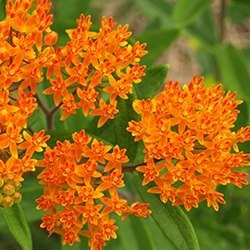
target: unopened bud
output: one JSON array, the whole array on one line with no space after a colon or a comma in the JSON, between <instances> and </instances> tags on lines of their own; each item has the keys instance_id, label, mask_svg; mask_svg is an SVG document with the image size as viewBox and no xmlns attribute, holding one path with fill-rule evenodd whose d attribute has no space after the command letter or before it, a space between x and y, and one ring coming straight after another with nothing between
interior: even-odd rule
<instances>
[{"instance_id":1,"label":"unopened bud","mask_svg":"<svg viewBox=\"0 0 250 250\"><path fill-rule=\"evenodd\" d=\"M17 203L21 201L22 197L21 193L17 192L15 192L12 197L13 197L15 203Z\"/></svg>"},{"instance_id":2,"label":"unopened bud","mask_svg":"<svg viewBox=\"0 0 250 250\"><path fill-rule=\"evenodd\" d=\"M11 184L8 183L4 185L2 189L4 194L9 195L10 195L14 194L15 190L15 187Z\"/></svg>"},{"instance_id":3,"label":"unopened bud","mask_svg":"<svg viewBox=\"0 0 250 250\"><path fill-rule=\"evenodd\" d=\"M14 183L15 189L15 190L19 190L20 189L22 185L21 182L16 182Z\"/></svg>"},{"instance_id":4,"label":"unopened bud","mask_svg":"<svg viewBox=\"0 0 250 250\"><path fill-rule=\"evenodd\" d=\"M5 181L6 183L10 181L14 181L14 177L15 178L13 174L9 174L5 177Z\"/></svg>"},{"instance_id":5,"label":"unopened bud","mask_svg":"<svg viewBox=\"0 0 250 250\"><path fill-rule=\"evenodd\" d=\"M52 31L50 32L44 36L44 44L47 46L51 46L55 44L56 43L58 39L58 34L54 31Z\"/></svg>"},{"instance_id":6,"label":"unopened bud","mask_svg":"<svg viewBox=\"0 0 250 250\"><path fill-rule=\"evenodd\" d=\"M5 183L3 178L0 178L0 189L4 184Z\"/></svg>"},{"instance_id":7,"label":"unopened bud","mask_svg":"<svg viewBox=\"0 0 250 250\"><path fill-rule=\"evenodd\" d=\"M14 203L14 201L12 197L10 196L6 196L4 197L3 198L3 199L1 203L2 206L5 207L11 207Z\"/></svg>"}]
</instances>

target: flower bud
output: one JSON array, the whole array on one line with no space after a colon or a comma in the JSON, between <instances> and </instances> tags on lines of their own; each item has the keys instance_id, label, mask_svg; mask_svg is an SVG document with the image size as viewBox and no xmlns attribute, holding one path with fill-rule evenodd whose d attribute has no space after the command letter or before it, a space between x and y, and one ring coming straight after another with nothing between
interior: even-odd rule
<instances>
[{"instance_id":1,"label":"flower bud","mask_svg":"<svg viewBox=\"0 0 250 250\"><path fill-rule=\"evenodd\" d=\"M52 31L48 33L44 36L44 44L47 46L51 46L53 45L57 42L58 38L58 34L54 31Z\"/></svg>"},{"instance_id":2,"label":"flower bud","mask_svg":"<svg viewBox=\"0 0 250 250\"><path fill-rule=\"evenodd\" d=\"M20 189L22 185L21 182L15 182L14 184L15 190L19 190Z\"/></svg>"},{"instance_id":3,"label":"flower bud","mask_svg":"<svg viewBox=\"0 0 250 250\"><path fill-rule=\"evenodd\" d=\"M7 196L3 197L3 199L1 203L1 206L6 207L11 207L14 203L14 199L10 196Z\"/></svg>"},{"instance_id":4,"label":"flower bud","mask_svg":"<svg viewBox=\"0 0 250 250\"><path fill-rule=\"evenodd\" d=\"M4 184L5 183L3 178L0 178L0 189Z\"/></svg>"},{"instance_id":5,"label":"flower bud","mask_svg":"<svg viewBox=\"0 0 250 250\"><path fill-rule=\"evenodd\" d=\"M15 192L12 197L13 197L14 201L14 203L17 203L21 201L22 197L21 193L17 192Z\"/></svg>"},{"instance_id":6,"label":"flower bud","mask_svg":"<svg viewBox=\"0 0 250 250\"><path fill-rule=\"evenodd\" d=\"M4 185L2 189L4 194L6 195L10 195L14 194L15 190L15 187L11 184L8 183Z\"/></svg>"}]
</instances>

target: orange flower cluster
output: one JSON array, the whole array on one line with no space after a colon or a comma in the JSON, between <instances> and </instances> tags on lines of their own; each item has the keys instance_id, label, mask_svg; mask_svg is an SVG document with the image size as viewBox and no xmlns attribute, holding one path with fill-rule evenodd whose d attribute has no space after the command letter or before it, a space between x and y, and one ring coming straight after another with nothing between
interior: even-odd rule
<instances>
[{"instance_id":1,"label":"orange flower cluster","mask_svg":"<svg viewBox=\"0 0 250 250\"><path fill-rule=\"evenodd\" d=\"M5 20L0 21L0 74L1 78L0 103L0 206L10 206L21 200L20 188L24 172L33 171L37 165L41 165L45 168L39 176L44 187L44 195L37 199L39 209L43 209L48 212L43 218L41 226L46 228L50 233L54 232L63 235L63 242L71 245L78 240L80 235L88 237L91 249L101 249L110 238L116 238L116 229L115 220L109 217L112 212L124 218L130 214L144 217L149 215L148 204L135 202L129 205L126 199L121 198L118 189L124 187L122 168L122 164L127 162L126 150L115 146L110 154L111 147L89 137L82 131L73 135L73 142L57 142L57 146L53 150L47 147L44 160L38 162L33 156L35 152L40 152L47 146L46 142L49 138L44 130L30 134L33 130L29 127L28 120L39 105L45 113L47 119L51 119L51 114L60 107L63 111L61 119L65 119L81 108L85 116L89 115L100 116L98 127L102 126L108 119L113 119L117 111L117 98L127 99L133 88L133 84L139 83L144 75L145 66L139 66L140 58L146 54L145 44L136 43L129 45L127 41L131 34L128 30L128 25L116 27L116 23L110 18L103 17L98 32L90 31L91 23L90 16L80 16L75 29L67 30L70 39L64 47L53 48L58 38L57 33L51 30L52 16L49 12L52 4L47 0L7 0ZM56 107L49 111L42 102L37 91L38 84L44 81L45 77L51 85L43 93L53 96ZM47 121L49 125L53 121Z\"/></svg>"},{"instance_id":2,"label":"orange flower cluster","mask_svg":"<svg viewBox=\"0 0 250 250\"><path fill-rule=\"evenodd\" d=\"M137 167L138 171L143 173L144 177L142 184L154 183L148 192L160 195L160 199L165 203L169 200L174 205L184 205L185 209L189 210L193 207L198 207L199 202L206 200L209 207L211 206L217 211L219 208L218 203L225 204L222 193L217 191L218 185L226 185L230 183L239 187L248 183L246 176L248 174L234 169L249 165L250 154L239 151L238 143L245 142L250 140L250 126L244 127L236 131L232 131L239 111L235 108L242 102L235 99L236 93L226 93L222 90L222 86L218 85L208 88L202 83L203 78L194 77L191 81L189 85L185 85L181 88L177 82L168 82L163 90L151 100L136 100L133 104L134 109L141 117L141 121L131 121L127 130L131 132L136 141L142 140L145 147L145 165Z\"/></svg>"},{"instance_id":3,"label":"orange flower cluster","mask_svg":"<svg viewBox=\"0 0 250 250\"><path fill-rule=\"evenodd\" d=\"M150 214L147 203L141 203L135 202L129 205L127 201L118 191L125 186L123 179L122 165L128 161L126 154L126 149L121 149L117 146L113 147L104 145L101 141L93 139L83 130L72 135L73 143L70 143L67 139L63 142L58 141L56 146L52 149L48 148L46 150L44 159L39 162L40 166L44 167L43 171L39 174L40 184L44 186L44 194L37 199L38 204L37 208L45 210L46 212L42 219L41 227L47 229L50 234L54 232L63 236L63 243L71 245L80 240L79 236L81 235L89 238L89 245L92 250L100 249L107 244L104 242L117 237L115 232L118 228L115 224L116 221L110 215L114 213L124 218L130 214L133 214L140 217L144 217Z\"/></svg>"},{"instance_id":4,"label":"orange flower cluster","mask_svg":"<svg viewBox=\"0 0 250 250\"><path fill-rule=\"evenodd\" d=\"M77 27L74 29L67 30L70 40L63 48L59 48L55 51L57 57L53 64L48 70L47 75L49 78L51 86L44 91L45 94L53 95L54 99L55 105L60 107L63 111L61 119L66 119L70 114L75 114L78 109L82 109L83 114L86 116L90 114L99 117L98 127L100 127L109 119L113 119L115 114L118 112L117 107L117 97L128 99L127 93L132 93L133 83L139 83L144 75L145 66L138 65L140 58L146 54L145 48L146 44L140 44L137 42L133 45L128 44L127 40L132 35L128 30L128 25L123 26L119 25L115 30L116 24L111 17L102 17L100 28L98 32L89 31L92 25L90 16L81 15L77 22Z\"/></svg>"},{"instance_id":5,"label":"orange flower cluster","mask_svg":"<svg viewBox=\"0 0 250 250\"><path fill-rule=\"evenodd\" d=\"M36 99L34 95L37 83L42 82L42 69L52 63L52 55L53 48L49 47L47 41L51 34L49 27L51 23L51 17L48 13L51 4L44 0L37 1L36 10L32 6L32 1L24 1L18 0L14 2L9 0L6 6L6 18L0 22L0 76L1 80L0 95L0 206L8 207L21 200L21 195L18 191L23 180L23 173L35 170L36 160L32 158L34 153L42 151L46 144L49 136L44 135L44 130L29 135L26 131L28 119L33 113L37 106Z\"/></svg>"}]
</instances>

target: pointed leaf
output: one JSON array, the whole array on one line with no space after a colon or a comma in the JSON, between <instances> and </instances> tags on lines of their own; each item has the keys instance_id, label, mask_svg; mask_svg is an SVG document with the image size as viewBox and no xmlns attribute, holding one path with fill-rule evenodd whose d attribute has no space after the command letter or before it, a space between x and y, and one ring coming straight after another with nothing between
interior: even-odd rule
<instances>
[{"instance_id":1,"label":"pointed leaf","mask_svg":"<svg viewBox=\"0 0 250 250\"><path fill-rule=\"evenodd\" d=\"M1 208L2 215L3 215L7 225L10 231L23 250L31 250L32 248L32 239L30 229L26 218L24 212L22 208L19 204L16 204L9 208Z\"/></svg>"},{"instance_id":2,"label":"pointed leaf","mask_svg":"<svg viewBox=\"0 0 250 250\"><path fill-rule=\"evenodd\" d=\"M154 239L151 233L150 228L147 227L148 225L145 221L144 219L135 217L130 217L131 221L131 225L133 229L135 237L139 243L140 249L146 249L157 250L155 244ZM129 248L127 249L129 250Z\"/></svg>"},{"instance_id":3,"label":"pointed leaf","mask_svg":"<svg viewBox=\"0 0 250 250\"><path fill-rule=\"evenodd\" d=\"M168 72L169 66L165 64L166 65L157 65L150 67L145 71L146 75L143 79L141 83L137 85L135 85L136 94L137 98L142 99L151 98L157 94L160 89L161 89L165 82L166 77Z\"/></svg>"},{"instance_id":4,"label":"pointed leaf","mask_svg":"<svg viewBox=\"0 0 250 250\"><path fill-rule=\"evenodd\" d=\"M6 15L5 8L7 0L0 0L0 20L3 20L4 19Z\"/></svg>"},{"instance_id":5,"label":"pointed leaf","mask_svg":"<svg viewBox=\"0 0 250 250\"><path fill-rule=\"evenodd\" d=\"M241 111L239 118L237 122L238 126L244 126L249 124L250 114L250 90L249 86L250 80L250 73L247 67L247 63L240 50L236 49L233 45L229 45L225 46L219 46L215 48L215 57L219 66L220 71L220 75L223 85L225 89L233 91L237 91L237 98L243 99L244 103L238 107Z\"/></svg>"},{"instance_id":6,"label":"pointed leaf","mask_svg":"<svg viewBox=\"0 0 250 250\"><path fill-rule=\"evenodd\" d=\"M54 3L55 13L55 20L58 21L58 20L62 21L67 22L67 20L75 20L79 17L81 13L87 14L90 2L90 0L83 0L85 1L79 0L73 0L75 1L69 0L65 0L63 1L58 1L55 5Z\"/></svg>"},{"instance_id":7,"label":"pointed leaf","mask_svg":"<svg viewBox=\"0 0 250 250\"><path fill-rule=\"evenodd\" d=\"M56 1L53 5L54 18L53 21L53 29L57 31L59 33L58 42L59 45L63 45L69 40L68 36L65 31L67 29L71 29L76 27L76 19L78 19L81 13L88 14L88 10L90 2L90 0L73 0L75 1L69 0L65 0L63 1Z\"/></svg>"},{"instance_id":8,"label":"pointed leaf","mask_svg":"<svg viewBox=\"0 0 250 250\"><path fill-rule=\"evenodd\" d=\"M134 138L126 129L128 126L128 122L137 118L137 114L134 111L132 107L132 103L134 99L135 98L131 95L128 99L125 100L121 99L118 100L117 108L119 109L119 113L116 116L114 120L114 132L116 137L116 141L120 148L126 148L127 150L127 154L131 163L135 159L137 152L137 143L134 142Z\"/></svg>"},{"instance_id":9,"label":"pointed leaf","mask_svg":"<svg viewBox=\"0 0 250 250\"><path fill-rule=\"evenodd\" d=\"M218 30L216 26L216 23L214 19L214 16L211 10L207 10L203 15L198 18L197 19L193 24L188 27L188 30L190 30L192 34L207 45L208 45L212 46L217 44L219 41L219 37ZM202 51L203 53L205 52L203 51Z\"/></svg>"},{"instance_id":10,"label":"pointed leaf","mask_svg":"<svg viewBox=\"0 0 250 250\"><path fill-rule=\"evenodd\" d=\"M128 218L123 221L118 221L119 223L119 230L117 231L118 237L121 242L122 248L124 250L140 250L140 246L139 245L136 237L132 229L132 226L130 218Z\"/></svg>"},{"instance_id":11,"label":"pointed leaf","mask_svg":"<svg viewBox=\"0 0 250 250\"><path fill-rule=\"evenodd\" d=\"M157 30L146 32L139 37L139 41L147 43L147 50L150 52L140 60L142 64L152 65L153 62L158 59L161 54L177 39L180 33L180 30L176 29L157 29Z\"/></svg>"},{"instance_id":12,"label":"pointed leaf","mask_svg":"<svg viewBox=\"0 0 250 250\"><path fill-rule=\"evenodd\" d=\"M248 65L243 56L240 50L236 49L233 45L228 45L226 46L218 46L215 50L215 55L221 71L221 76L224 86L229 89L233 91L237 91L240 98L246 99L250 97L250 90L249 86L250 80L250 74L247 65Z\"/></svg>"},{"instance_id":13,"label":"pointed leaf","mask_svg":"<svg viewBox=\"0 0 250 250\"><path fill-rule=\"evenodd\" d=\"M191 23L209 7L212 2L212 0L202 0L204 1L196 0L189 1L185 0L179 0L176 4L174 9L172 13L172 17L173 21L177 27L184 27L190 24Z\"/></svg>"},{"instance_id":14,"label":"pointed leaf","mask_svg":"<svg viewBox=\"0 0 250 250\"><path fill-rule=\"evenodd\" d=\"M199 248L198 240L194 231L193 227L185 213L184 213L180 207L174 207L168 204L162 203L157 195L147 193L147 188L141 186L142 180L138 173L136 173L134 178L134 182L141 198L145 202L150 203L150 208L152 211L152 216L155 222L169 241L174 245L176 249L184 250L198 250Z\"/></svg>"},{"instance_id":15,"label":"pointed leaf","mask_svg":"<svg viewBox=\"0 0 250 250\"><path fill-rule=\"evenodd\" d=\"M171 4L170 4L163 0L153 0L155 1L149 0L135 0L135 4L147 15L147 17L154 19L157 18L164 27L169 26L167 27L171 26L171 20L169 14L171 11Z\"/></svg>"}]
</instances>

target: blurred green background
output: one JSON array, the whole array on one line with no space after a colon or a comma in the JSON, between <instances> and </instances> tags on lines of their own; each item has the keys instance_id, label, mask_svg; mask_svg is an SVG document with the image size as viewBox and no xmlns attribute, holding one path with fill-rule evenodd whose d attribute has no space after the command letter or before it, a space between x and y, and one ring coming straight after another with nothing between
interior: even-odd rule
<instances>
[{"instance_id":1,"label":"blurred green background","mask_svg":"<svg viewBox=\"0 0 250 250\"><path fill-rule=\"evenodd\" d=\"M133 34L132 42L138 39L148 44L149 54L141 60L149 68L153 65L168 64L168 72L166 79L178 80L182 83L188 83L193 75L204 75L206 83L223 83L226 90L238 91L238 98L243 99L245 103L240 105L240 114L236 129L242 126L249 125L250 111L250 0L218 0L214 1L208 0L195 0L191 1L183 0L99 0L54 0L53 5L53 12L55 17L53 27L59 34L59 44L63 45L67 40L67 36L64 30L74 27L76 18L82 13L92 15L93 24L97 27L102 15L111 16L119 23L124 24L128 23ZM198 209L193 209L187 214L196 230L201 250L246 250L250 249L250 185L240 189L230 186L221 188L227 202L226 206L221 206L219 212L215 212L202 203ZM128 218L125 222L119 223L118 239L111 241L105 249L110 250L151 250L174 249L151 218L145 219ZM46 249L86 249L86 242L71 247L61 247L59 237L53 235L48 237L47 232L39 229L40 219L42 212L35 210L36 205L34 201L42 192L33 177L28 175L23 187L23 201L22 205L25 210L32 229L35 250ZM0 219L0 250L15 250L20 249L6 228L4 221ZM250 153L250 144L241 145L244 150Z\"/></svg>"}]
</instances>

